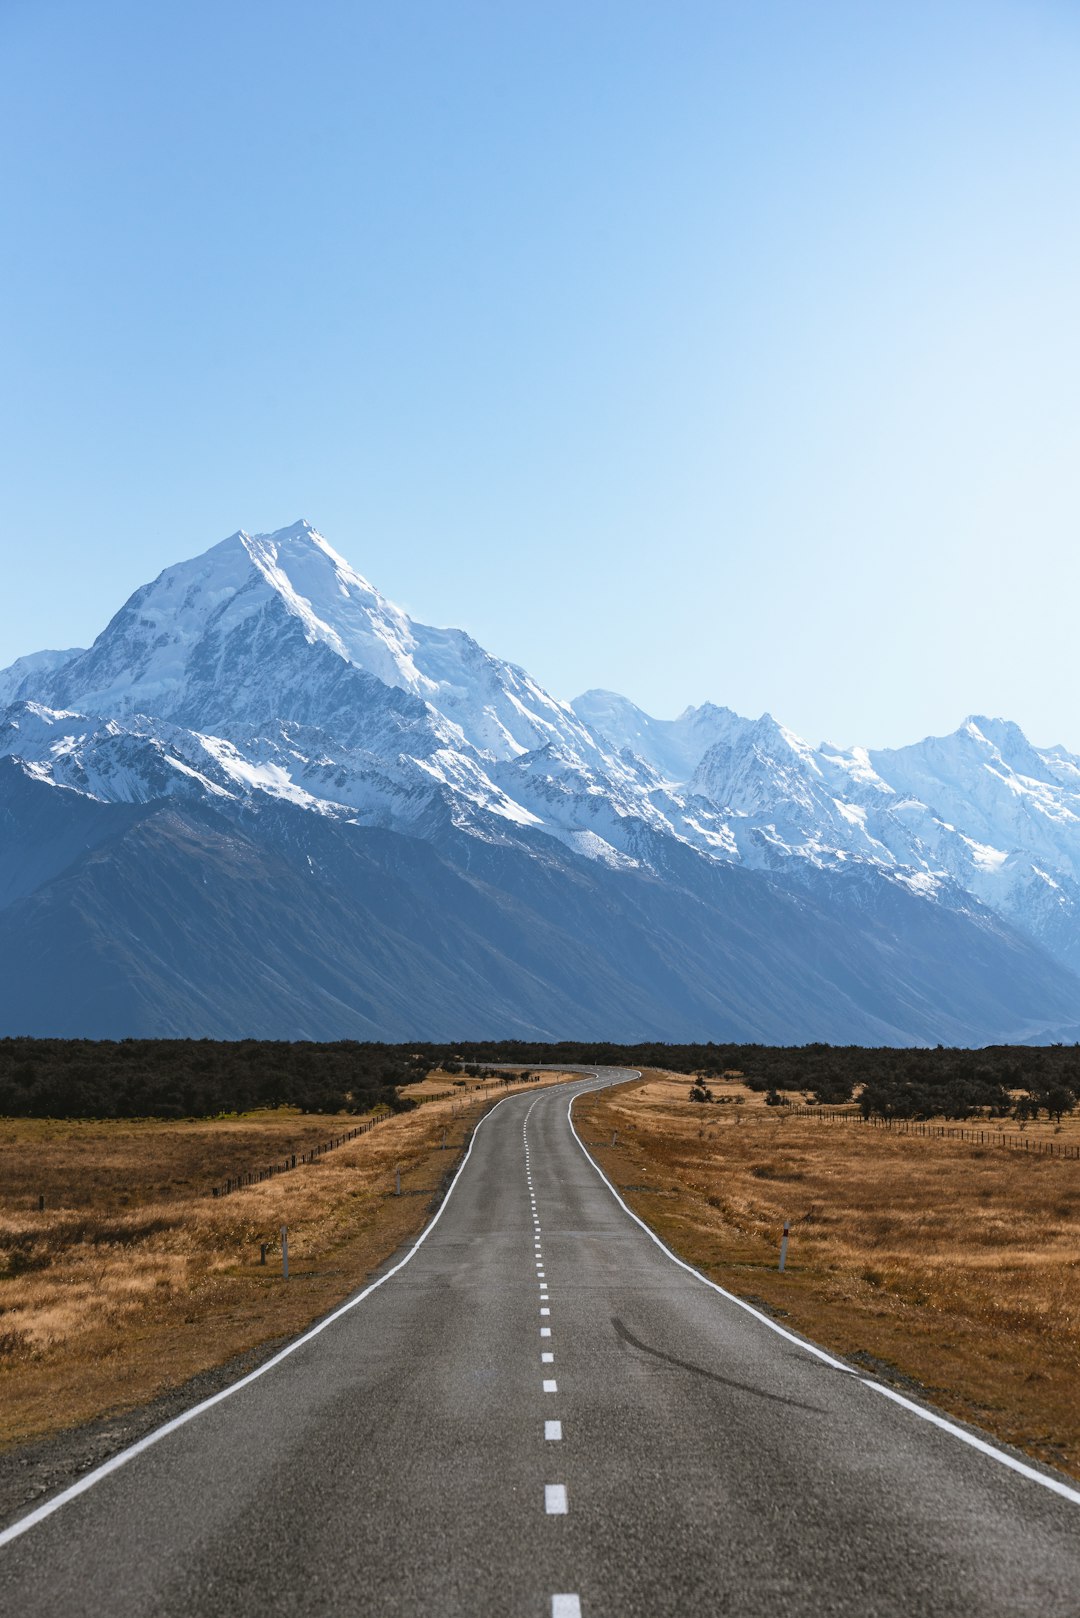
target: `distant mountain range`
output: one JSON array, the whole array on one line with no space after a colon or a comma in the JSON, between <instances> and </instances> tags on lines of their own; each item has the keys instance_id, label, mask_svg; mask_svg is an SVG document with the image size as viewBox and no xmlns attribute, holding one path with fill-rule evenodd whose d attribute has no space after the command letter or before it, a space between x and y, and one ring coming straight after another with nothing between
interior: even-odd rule
<instances>
[{"instance_id":1,"label":"distant mountain range","mask_svg":"<svg viewBox=\"0 0 1080 1618\"><path fill-rule=\"evenodd\" d=\"M590 691L571 704L555 699L522 669L490 655L465 633L413 623L302 522L269 535L236 534L135 592L89 649L37 653L0 672L0 1033L313 1038L597 1037L884 1043L970 1043L1080 1038L1080 760L1059 747L1037 750L1010 721L971 717L954 734L893 751L812 747L767 715L752 721L710 704L658 721L613 692Z\"/></svg>"}]
</instances>

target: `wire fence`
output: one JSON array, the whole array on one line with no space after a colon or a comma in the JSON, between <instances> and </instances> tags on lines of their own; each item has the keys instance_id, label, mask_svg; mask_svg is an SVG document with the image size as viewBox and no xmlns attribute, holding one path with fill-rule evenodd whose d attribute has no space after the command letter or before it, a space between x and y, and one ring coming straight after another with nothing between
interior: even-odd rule
<instances>
[{"instance_id":1,"label":"wire fence","mask_svg":"<svg viewBox=\"0 0 1080 1618\"><path fill-rule=\"evenodd\" d=\"M210 1194L216 1198L265 1181L317 1160L341 1146L367 1133L393 1114L388 1111L373 1117L345 1132L313 1147L305 1152L288 1154L280 1161L262 1168L229 1177L211 1188Z\"/></svg>"},{"instance_id":2,"label":"wire fence","mask_svg":"<svg viewBox=\"0 0 1080 1618\"><path fill-rule=\"evenodd\" d=\"M351 1129L301 1153L288 1154L278 1162L230 1177L211 1187L210 1196L217 1198L266 1181L304 1165L316 1161L337 1148L369 1132L380 1123L396 1114L388 1110L372 1117ZM469 1092L453 1088L411 1097L416 1106L447 1099L459 1099L465 1104L469 1099ZM517 1076L500 1074L475 1080L473 1093L486 1091L489 1086L501 1085L508 1087L515 1082Z\"/></svg>"},{"instance_id":3,"label":"wire fence","mask_svg":"<svg viewBox=\"0 0 1080 1618\"><path fill-rule=\"evenodd\" d=\"M1071 1143L1042 1140L1023 1134L994 1129L932 1124L907 1119L885 1118L876 1116L864 1117L859 1108L824 1109L808 1106L797 1106L786 1109L789 1115L815 1118L828 1123L860 1122L870 1127L896 1134L913 1135L929 1138L955 1139L975 1144L986 1145L1038 1155L1080 1160L1080 1142Z\"/></svg>"}]
</instances>

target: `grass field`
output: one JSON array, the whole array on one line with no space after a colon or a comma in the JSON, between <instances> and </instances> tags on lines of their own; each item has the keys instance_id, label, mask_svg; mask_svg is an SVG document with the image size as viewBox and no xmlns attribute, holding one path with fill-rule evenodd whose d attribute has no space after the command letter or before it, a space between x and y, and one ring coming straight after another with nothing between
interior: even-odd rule
<instances>
[{"instance_id":1,"label":"grass field","mask_svg":"<svg viewBox=\"0 0 1080 1618\"><path fill-rule=\"evenodd\" d=\"M294 1333L347 1296L425 1222L494 1088L469 1082L445 1098L388 1119L369 1133L287 1174L216 1199L208 1195L211 1183L307 1149L355 1126L355 1116L300 1115L287 1109L219 1119L176 1122L0 1120L0 1447L138 1404L256 1345ZM282 1280L279 1230L289 1227L290 1280ZM259 1263L262 1242L272 1243L266 1267ZM393 1195L399 1165L403 1195Z\"/></svg>"},{"instance_id":2,"label":"grass field","mask_svg":"<svg viewBox=\"0 0 1080 1618\"><path fill-rule=\"evenodd\" d=\"M901 1384L908 1378L938 1405L1080 1478L1080 1163L952 1141L886 1134L857 1123L828 1125L766 1107L734 1078L711 1086L728 1103L706 1106L688 1101L689 1080L648 1074L641 1083L582 1099L574 1110L579 1129L628 1202L676 1252L731 1291L760 1304L816 1341ZM1028 1125L1028 1134L1059 1140L1080 1140L1080 1120L1066 1119L1058 1135L1053 1124ZM786 1275L777 1271L783 1220L792 1222Z\"/></svg>"}]
</instances>

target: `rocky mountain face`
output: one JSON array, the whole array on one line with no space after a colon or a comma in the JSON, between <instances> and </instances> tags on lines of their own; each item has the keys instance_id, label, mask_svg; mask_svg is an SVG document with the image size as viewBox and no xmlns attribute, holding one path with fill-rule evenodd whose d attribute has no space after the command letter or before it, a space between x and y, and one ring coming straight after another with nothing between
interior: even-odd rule
<instances>
[{"instance_id":1,"label":"rocky mountain face","mask_svg":"<svg viewBox=\"0 0 1080 1618\"><path fill-rule=\"evenodd\" d=\"M710 704L658 721L614 693L590 692L569 705L462 633L415 624L348 565L306 522L269 535L237 534L136 591L89 649L24 657L0 678L0 1032L415 1037L530 1035L964 1043L1041 1037L1080 1022L1080 761L1060 748L1038 751L1007 721L971 719L952 736L884 753L810 746L767 715L752 721Z\"/></svg>"}]
</instances>

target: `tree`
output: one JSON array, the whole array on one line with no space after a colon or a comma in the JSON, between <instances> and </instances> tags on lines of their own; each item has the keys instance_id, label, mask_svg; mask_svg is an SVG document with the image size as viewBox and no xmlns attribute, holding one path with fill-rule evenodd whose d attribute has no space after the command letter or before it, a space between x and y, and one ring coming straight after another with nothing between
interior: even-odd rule
<instances>
[{"instance_id":1,"label":"tree","mask_svg":"<svg viewBox=\"0 0 1080 1618\"><path fill-rule=\"evenodd\" d=\"M1039 1101L1055 1119L1060 1124L1063 1114L1072 1111L1076 1105L1076 1097L1071 1089L1063 1084L1053 1084L1042 1090L1039 1095Z\"/></svg>"}]
</instances>

